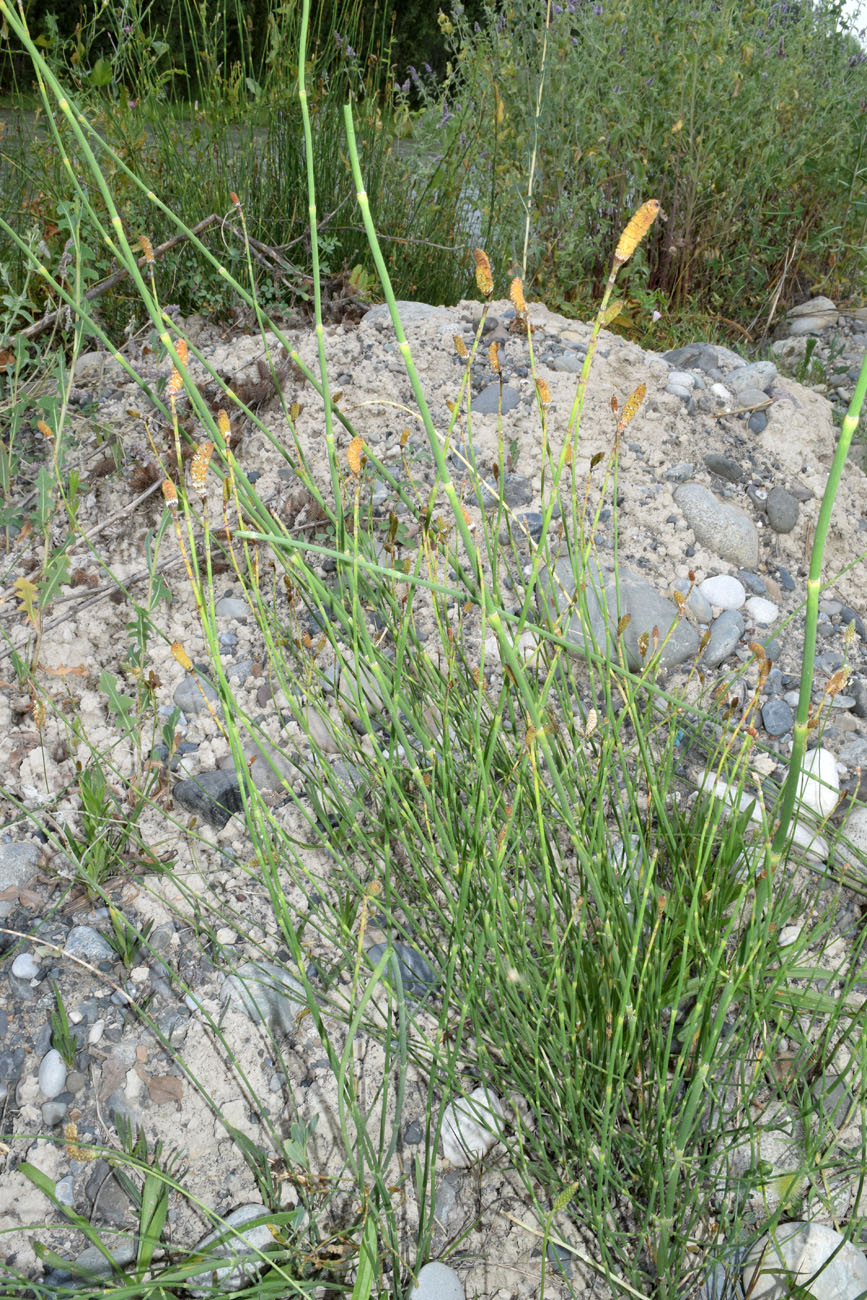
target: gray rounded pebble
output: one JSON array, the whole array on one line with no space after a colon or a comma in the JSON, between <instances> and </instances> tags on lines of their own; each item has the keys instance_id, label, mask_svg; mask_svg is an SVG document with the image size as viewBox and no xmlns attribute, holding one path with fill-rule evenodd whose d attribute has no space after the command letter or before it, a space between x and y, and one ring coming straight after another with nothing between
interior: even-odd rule
<instances>
[{"instance_id":1,"label":"gray rounded pebble","mask_svg":"<svg viewBox=\"0 0 867 1300\"><path fill-rule=\"evenodd\" d=\"M436 975L422 955L410 945L402 942L395 942L392 946L397 962L401 980L407 993L420 998L432 991L438 983ZM367 957L372 966L378 965L388 946L384 943L376 943L368 950ZM390 963L385 968L384 975L387 980L393 973Z\"/></svg>"},{"instance_id":2,"label":"gray rounded pebble","mask_svg":"<svg viewBox=\"0 0 867 1300\"><path fill-rule=\"evenodd\" d=\"M496 414L500 409L504 414L516 408L520 401L520 395L517 390L505 383L502 388L502 401L500 395L500 383L491 383L484 388L472 402L472 410L477 414Z\"/></svg>"},{"instance_id":3,"label":"gray rounded pebble","mask_svg":"<svg viewBox=\"0 0 867 1300\"><path fill-rule=\"evenodd\" d=\"M464 1288L457 1274L449 1266L437 1261L427 1264L419 1270L417 1284L409 1291L408 1300L465 1300Z\"/></svg>"},{"instance_id":4,"label":"gray rounded pebble","mask_svg":"<svg viewBox=\"0 0 867 1300\"><path fill-rule=\"evenodd\" d=\"M762 705L762 723L766 731L773 736L781 736L785 734L792 728L794 721L794 713L790 706L782 699L776 696Z\"/></svg>"},{"instance_id":5,"label":"gray rounded pebble","mask_svg":"<svg viewBox=\"0 0 867 1300\"><path fill-rule=\"evenodd\" d=\"M222 617L236 619L243 619L250 614L249 608L245 601L236 597L223 597L215 603L215 612L217 616Z\"/></svg>"},{"instance_id":6,"label":"gray rounded pebble","mask_svg":"<svg viewBox=\"0 0 867 1300\"><path fill-rule=\"evenodd\" d=\"M172 788L172 797L182 808L202 818L217 829L222 829L233 814L243 809L243 802L239 785L234 772L219 770L201 774L194 778L180 781Z\"/></svg>"},{"instance_id":7,"label":"gray rounded pebble","mask_svg":"<svg viewBox=\"0 0 867 1300\"><path fill-rule=\"evenodd\" d=\"M263 960L256 962L245 962L236 972L225 979L221 993L221 1000L245 1011L255 1023L268 1023L274 1035L291 1032L295 1027L298 1015L309 1005L303 984L282 967L273 962Z\"/></svg>"},{"instance_id":8,"label":"gray rounded pebble","mask_svg":"<svg viewBox=\"0 0 867 1300\"><path fill-rule=\"evenodd\" d=\"M733 652L744 632L744 621L738 610L726 610L712 623L710 639L702 655L701 662L708 667L717 667Z\"/></svg>"},{"instance_id":9,"label":"gray rounded pebble","mask_svg":"<svg viewBox=\"0 0 867 1300\"><path fill-rule=\"evenodd\" d=\"M419 1145L424 1139L424 1127L420 1121L415 1119L408 1124L404 1133L404 1143L407 1145Z\"/></svg>"},{"instance_id":10,"label":"gray rounded pebble","mask_svg":"<svg viewBox=\"0 0 867 1300\"><path fill-rule=\"evenodd\" d=\"M770 527L779 534L786 534L791 532L796 526L799 516L799 504L796 498L783 487L776 486L769 492L766 503L767 516Z\"/></svg>"},{"instance_id":11,"label":"gray rounded pebble","mask_svg":"<svg viewBox=\"0 0 867 1300\"><path fill-rule=\"evenodd\" d=\"M763 411L755 411L750 417L748 421L748 426L751 432L757 434L761 434L767 426L768 420L767 414Z\"/></svg>"},{"instance_id":12,"label":"gray rounded pebble","mask_svg":"<svg viewBox=\"0 0 867 1300\"><path fill-rule=\"evenodd\" d=\"M731 483L740 483L744 477L742 470L736 461L725 455L714 453L710 453L704 456L704 464L710 472Z\"/></svg>"},{"instance_id":13,"label":"gray rounded pebble","mask_svg":"<svg viewBox=\"0 0 867 1300\"><path fill-rule=\"evenodd\" d=\"M200 672L195 675L187 673L174 692L173 699L175 705L187 714L196 714L208 711L208 701L213 704L219 700L218 693L211 683Z\"/></svg>"},{"instance_id":14,"label":"gray rounded pebble","mask_svg":"<svg viewBox=\"0 0 867 1300\"><path fill-rule=\"evenodd\" d=\"M47 1128L53 1128L64 1120L68 1110L68 1103L54 1099L42 1103L41 1112L43 1122Z\"/></svg>"}]
</instances>

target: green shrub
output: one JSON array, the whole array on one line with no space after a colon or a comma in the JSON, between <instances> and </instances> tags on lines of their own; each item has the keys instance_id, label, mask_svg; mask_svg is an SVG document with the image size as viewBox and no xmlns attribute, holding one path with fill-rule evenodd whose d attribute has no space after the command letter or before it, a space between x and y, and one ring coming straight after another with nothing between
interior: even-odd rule
<instances>
[{"instance_id":1,"label":"green shrub","mask_svg":"<svg viewBox=\"0 0 867 1300\"><path fill-rule=\"evenodd\" d=\"M458 3L446 27L454 57L444 99L454 116L448 127L473 137L469 152L492 179L479 195L480 205L510 224L513 255L522 262L525 220L529 225L527 266L535 291L552 307L585 312L604 286L609 250L635 205L646 194L658 194L667 215L630 272L629 292L646 306L665 304L739 319L763 311L778 289L780 307L818 290L849 297L867 284L864 232L863 154L867 137L867 57L851 34L837 28L839 5L697 0L688 6L639 0L563 0L548 7L543 0L487 6L483 27L475 31ZM536 176L529 204L527 174L534 148Z\"/></svg>"}]
</instances>

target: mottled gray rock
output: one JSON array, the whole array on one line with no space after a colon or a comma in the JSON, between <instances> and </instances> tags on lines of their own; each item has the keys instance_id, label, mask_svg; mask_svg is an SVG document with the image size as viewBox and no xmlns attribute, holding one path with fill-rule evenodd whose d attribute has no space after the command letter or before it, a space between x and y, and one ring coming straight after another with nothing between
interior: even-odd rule
<instances>
[{"instance_id":1,"label":"mottled gray rock","mask_svg":"<svg viewBox=\"0 0 867 1300\"><path fill-rule=\"evenodd\" d=\"M208 701L214 708L216 713L220 714L219 696L217 691L197 667L194 675L187 672L173 694L174 704L186 714L196 714L208 711Z\"/></svg>"},{"instance_id":2,"label":"mottled gray rock","mask_svg":"<svg viewBox=\"0 0 867 1300\"><path fill-rule=\"evenodd\" d=\"M0 892L26 886L38 868L40 853L39 846L29 842L0 843ZM0 900L0 919L6 919L16 907L15 899Z\"/></svg>"},{"instance_id":3,"label":"mottled gray rock","mask_svg":"<svg viewBox=\"0 0 867 1300\"><path fill-rule=\"evenodd\" d=\"M401 981L406 992L416 997L423 997L435 989L438 983L437 977L428 963L416 949L405 943L397 941L391 945L395 956ZM376 943L371 946L367 953L368 959L372 966L378 965L389 945L382 943ZM392 965L388 962L384 971L384 977L392 983L394 975Z\"/></svg>"},{"instance_id":4,"label":"mottled gray rock","mask_svg":"<svg viewBox=\"0 0 867 1300\"><path fill-rule=\"evenodd\" d=\"M293 1031L299 1013L308 1006L307 994L302 983L283 967L273 962L262 960L245 962L236 972L225 979L221 991L221 1000L245 1011L255 1023L266 1023L275 1037Z\"/></svg>"},{"instance_id":5,"label":"mottled gray rock","mask_svg":"<svg viewBox=\"0 0 867 1300\"><path fill-rule=\"evenodd\" d=\"M43 1284L50 1288L81 1286L83 1272L85 1276L91 1274L98 1278L109 1277L113 1271L112 1259L120 1270L137 1258L138 1250L138 1242L136 1238L123 1239L119 1234L113 1236L107 1258L103 1250L94 1245L88 1247L75 1258L75 1271L68 1271L60 1267L53 1268L44 1275Z\"/></svg>"},{"instance_id":6,"label":"mottled gray rock","mask_svg":"<svg viewBox=\"0 0 867 1300\"><path fill-rule=\"evenodd\" d=\"M768 418L765 411L755 411L749 418L748 423L748 427L753 434L761 434L767 426Z\"/></svg>"},{"instance_id":7,"label":"mottled gray rock","mask_svg":"<svg viewBox=\"0 0 867 1300\"><path fill-rule=\"evenodd\" d=\"M799 1286L815 1300L855 1300L867 1290L867 1258L857 1246L826 1225L814 1222L795 1221L778 1225L774 1232L763 1237L753 1246L745 1262L742 1280L752 1300L786 1300L794 1294L794 1287Z\"/></svg>"},{"instance_id":8,"label":"mottled gray rock","mask_svg":"<svg viewBox=\"0 0 867 1300\"><path fill-rule=\"evenodd\" d=\"M579 373L583 367L584 361L583 357L572 352L566 352L566 353L553 357L549 363L550 368L555 371L567 373Z\"/></svg>"},{"instance_id":9,"label":"mottled gray rock","mask_svg":"<svg viewBox=\"0 0 867 1300\"><path fill-rule=\"evenodd\" d=\"M699 637L694 628L682 619L675 605L644 580L625 569L619 570L619 585L612 570L602 570L595 564L588 572L585 589L586 615L571 601L577 587L570 560L562 558L556 562L553 583L548 576L549 570L543 571L540 580L540 601L548 604L548 615L552 618L569 605L574 611L564 635L583 650L587 645L606 655L617 655L612 643L610 648L607 640L616 641L618 623L628 614L629 620L620 637L628 668L638 671L654 655L653 628L658 629L660 653L659 667L664 673L694 655L698 650ZM648 655L643 659L639 647L639 639L646 632L648 636Z\"/></svg>"},{"instance_id":10,"label":"mottled gray rock","mask_svg":"<svg viewBox=\"0 0 867 1300\"><path fill-rule=\"evenodd\" d=\"M718 369L720 362L720 358L717 348L713 345L702 342L696 342L667 351L661 355L673 367L688 369L699 369L706 372Z\"/></svg>"},{"instance_id":11,"label":"mottled gray rock","mask_svg":"<svg viewBox=\"0 0 867 1300\"><path fill-rule=\"evenodd\" d=\"M229 1259L232 1263L210 1266L201 1274L206 1286L190 1286L191 1295L201 1296L213 1294L213 1286L217 1284L219 1294L227 1294L251 1281L267 1266L261 1253L274 1244L275 1232L267 1221L250 1228L244 1226L254 1220L267 1217L268 1211L262 1203L249 1203L238 1207L225 1217L219 1228L209 1233L196 1244L193 1254Z\"/></svg>"},{"instance_id":12,"label":"mottled gray rock","mask_svg":"<svg viewBox=\"0 0 867 1300\"><path fill-rule=\"evenodd\" d=\"M774 486L768 494L766 505L767 516L769 524L774 531L780 534L786 534L792 531L798 522L799 512L799 502L784 488L780 486Z\"/></svg>"},{"instance_id":13,"label":"mottled gray rock","mask_svg":"<svg viewBox=\"0 0 867 1300\"><path fill-rule=\"evenodd\" d=\"M747 568L754 568L758 562L758 533L754 523L739 508L723 503L708 489L697 483L687 483L675 490L674 499L689 523L699 545L705 546L722 559Z\"/></svg>"},{"instance_id":14,"label":"mottled gray rock","mask_svg":"<svg viewBox=\"0 0 867 1300\"><path fill-rule=\"evenodd\" d=\"M701 658L701 663L708 667L716 667L732 654L744 632L744 621L738 610L726 610L712 623L710 637Z\"/></svg>"},{"instance_id":15,"label":"mottled gray rock","mask_svg":"<svg viewBox=\"0 0 867 1300\"><path fill-rule=\"evenodd\" d=\"M80 925L72 928L67 937L64 947L64 951L67 955L94 963L115 958L116 954L105 937L92 927L87 925Z\"/></svg>"},{"instance_id":16,"label":"mottled gray rock","mask_svg":"<svg viewBox=\"0 0 867 1300\"><path fill-rule=\"evenodd\" d=\"M218 770L199 774L197 777L177 782L172 791L172 798L183 808L206 821L217 829L222 829L233 814L243 810L243 801L240 788L234 772Z\"/></svg>"},{"instance_id":17,"label":"mottled gray rock","mask_svg":"<svg viewBox=\"0 0 867 1300\"><path fill-rule=\"evenodd\" d=\"M733 370L726 375L725 383L735 394L740 395L744 390L752 389L766 393L777 378L777 367L770 360L762 360L753 363L742 365Z\"/></svg>"},{"instance_id":18,"label":"mottled gray rock","mask_svg":"<svg viewBox=\"0 0 867 1300\"><path fill-rule=\"evenodd\" d=\"M665 470L664 475L665 480L671 482L683 483L691 479L694 475L694 465L690 462L681 462Z\"/></svg>"},{"instance_id":19,"label":"mottled gray rock","mask_svg":"<svg viewBox=\"0 0 867 1300\"><path fill-rule=\"evenodd\" d=\"M857 737L846 743L839 752L840 760L848 766L860 766L867 769L867 738Z\"/></svg>"},{"instance_id":20,"label":"mottled gray rock","mask_svg":"<svg viewBox=\"0 0 867 1300\"><path fill-rule=\"evenodd\" d=\"M500 409L504 413L511 411L518 406L520 399L520 394L515 388L508 384L503 384L501 400L499 383L495 382L486 386L472 401L472 411L477 414L496 414Z\"/></svg>"},{"instance_id":21,"label":"mottled gray rock","mask_svg":"<svg viewBox=\"0 0 867 1300\"><path fill-rule=\"evenodd\" d=\"M431 320L453 321L455 315L451 309L407 300L398 300L396 305L402 324L408 326ZM362 320L362 325L369 325L388 330L393 328L391 316L387 304L380 304L367 311Z\"/></svg>"},{"instance_id":22,"label":"mottled gray rock","mask_svg":"<svg viewBox=\"0 0 867 1300\"><path fill-rule=\"evenodd\" d=\"M524 476L512 473L506 473L503 480L502 496L506 504L513 509L529 505L533 498L532 484ZM480 485L481 503L483 509L487 511L497 506L502 495L496 490L497 486L496 482L489 478ZM468 504L476 501L475 491L468 491L463 498Z\"/></svg>"},{"instance_id":23,"label":"mottled gray rock","mask_svg":"<svg viewBox=\"0 0 867 1300\"><path fill-rule=\"evenodd\" d=\"M768 395L761 389L749 386L744 388L735 394L735 399L736 409L761 406L769 401Z\"/></svg>"}]
</instances>

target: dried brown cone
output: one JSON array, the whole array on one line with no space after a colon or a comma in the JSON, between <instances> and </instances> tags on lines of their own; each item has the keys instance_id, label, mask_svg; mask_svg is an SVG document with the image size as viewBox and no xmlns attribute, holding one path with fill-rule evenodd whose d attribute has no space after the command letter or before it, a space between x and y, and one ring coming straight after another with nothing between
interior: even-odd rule
<instances>
[{"instance_id":1,"label":"dried brown cone","mask_svg":"<svg viewBox=\"0 0 867 1300\"><path fill-rule=\"evenodd\" d=\"M149 265L153 265L155 258L152 244L149 238L142 233L139 237L138 242L144 256L145 262Z\"/></svg>"},{"instance_id":2,"label":"dried brown cone","mask_svg":"<svg viewBox=\"0 0 867 1300\"><path fill-rule=\"evenodd\" d=\"M645 202L635 213L620 237L614 256L615 263L621 265L628 261L639 243L646 235L660 211L660 202L656 199L652 199Z\"/></svg>"},{"instance_id":3,"label":"dried brown cone","mask_svg":"<svg viewBox=\"0 0 867 1300\"><path fill-rule=\"evenodd\" d=\"M480 249L475 249L473 253L476 266L475 275L477 286L483 296L490 297L494 288L491 266L487 253Z\"/></svg>"}]
</instances>

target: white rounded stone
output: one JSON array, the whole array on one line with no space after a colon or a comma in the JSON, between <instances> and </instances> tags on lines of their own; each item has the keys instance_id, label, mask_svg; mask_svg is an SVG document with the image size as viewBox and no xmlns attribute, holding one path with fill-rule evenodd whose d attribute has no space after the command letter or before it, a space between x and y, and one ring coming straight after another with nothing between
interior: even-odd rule
<instances>
[{"instance_id":1,"label":"white rounded stone","mask_svg":"<svg viewBox=\"0 0 867 1300\"><path fill-rule=\"evenodd\" d=\"M752 1300L788 1300L799 1286L815 1300L855 1300L867 1290L867 1258L853 1243L845 1241L839 1233L823 1224L797 1221L779 1225L774 1233L761 1237L747 1257L742 1276L744 1289Z\"/></svg>"},{"instance_id":2,"label":"white rounded stone","mask_svg":"<svg viewBox=\"0 0 867 1300\"><path fill-rule=\"evenodd\" d=\"M95 1021L89 1030L87 1038L88 1044L92 1045L98 1043L103 1035L105 1028L105 1019L102 1018Z\"/></svg>"},{"instance_id":3,"label":"white rounded stone","mask_svg":"<svg viewBox=\"0 0 867 1300\"><path fill-rule=\"evenodd\" d=\"M59 1095L65 1088L67 1076L67 1068L58 1050L52 1048L43 1058L40 1064L38 1076L39 1087L44 1097L50 1100Z\"/></svg>"},{"instance_id":4,"label":"white rounded stone","mask_svg":"<svg viewBox=\"0 0 867 1300\"><path fill-rule=\"evenodd\" d=\"M752 596L746 600L746 611L756 624L764 626L769 626L775 621L779 614L779 608L775 603L762 597Z\"/></svg>"},{"instance_id":5,"label":"white rounded stone","mask_svg":"<svg viewBox=\"0 0 867 1300\"><path fill-rule=\"evenodd\" d=\"M702 581L699 585L698 590L712 605L724 610L734 610L739 609L744 605L746 598L746 592L742 583L736 578L730 575L717 575Z\"/></svg>"},{"instance_id":6,"label":"white rounded stone","mask_svg":"<svg viewBox=\"0 0 867 1300\"><path fill-rule=\"evenodd\" d=\"M467 1168L485 1156L498 1141L501 1127L498 1121L504 1119L504 1111L501 1103L494 1093L478 1086L470 1095L448 1105L444 1111L441 1126L441 1137L443 1153L446 1159L456 1167Z\"/></svg>"},{"instance_id":7,"label":"white rounded stone","mask_svg":"<svg viewBox=\"0 0 867 1300\"><path fill-rule=\"evenodd\" d=\"M839 781L836 762L832 754L822 747L817 747L805 756L802 766L802 773L798 791L798 799L806 806L812 809L822 818L826 818L833 812L838 800L839 792Z\"/></svg>"},{"instance_id":8,"label":"white rounded stone","mask_svg":"<svg viewBox=\"0 0 867 1300\"><path fill-rule=\"evenodd\" d=\"M38 974L40 968L38 962L32 954L28 953L21 953L14 959L11 969L12 975L19 979L28 980L34 979Z\"/></svg>"},{"instance_id":9,"label":"white rounded stone","mask_svg":"<svg viewBox=\"0 0 867 1300\"><path fill-rule=\"evenodd\" d=\"M408 1300L465 1300L465 1290L457 1274L448 1266L436 1260L423 1266L419 1272L417 1284L410 1291Z\"/></svg>"}]
</instances>

